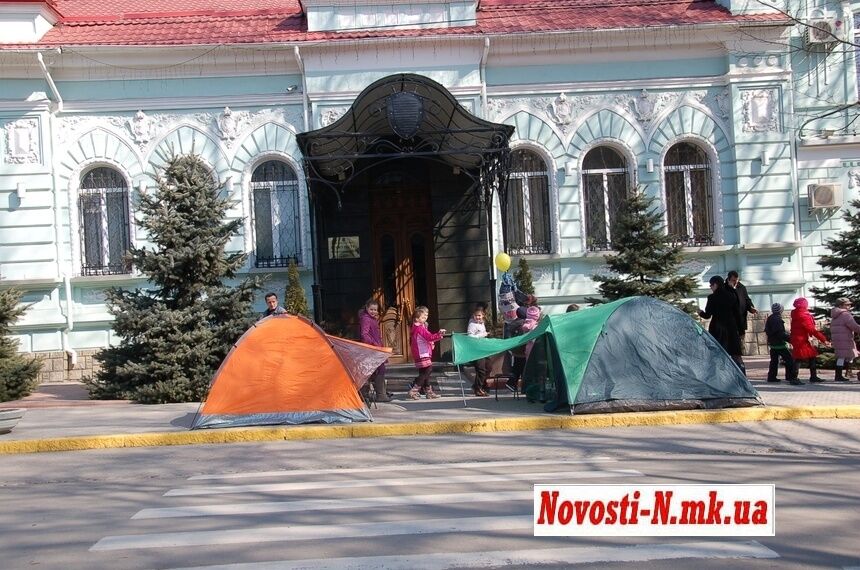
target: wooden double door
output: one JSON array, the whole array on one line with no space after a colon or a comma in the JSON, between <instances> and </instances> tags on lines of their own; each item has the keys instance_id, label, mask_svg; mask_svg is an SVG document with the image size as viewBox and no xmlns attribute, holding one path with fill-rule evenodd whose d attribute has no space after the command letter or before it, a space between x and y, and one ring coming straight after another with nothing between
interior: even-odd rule
<instances>
[{"instance_id":1,"label":"wooden double door","mask_svg":"<svg viewBox=\"0 0 860 570\"><path fill-rule=\"evenodd\" d=\"M383 343L392 349L391 363L404 363L412 360L410 346L410 326L414 309L418 306L427 306L431 314L430 323L437 323L434 244L432 230L433 226L429 188L385 188L370 191L370 199L374 298L380 301L382 307L381 328Z\"/></svg>"}]
</instances>

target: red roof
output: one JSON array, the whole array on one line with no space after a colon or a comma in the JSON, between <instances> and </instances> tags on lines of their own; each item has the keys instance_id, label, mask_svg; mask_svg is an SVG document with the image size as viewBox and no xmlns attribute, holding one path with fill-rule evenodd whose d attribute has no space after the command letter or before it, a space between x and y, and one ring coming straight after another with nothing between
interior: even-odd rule
<instances>
[{"instance_id":1,"label":"red roof","mask_svg":"<svg viewBox=\"0 0 860 570\"><path fill-rule=\"evenodd\" d=\"M63 17L42 39L37 46L78 45L201 45L316 41L330 39L446 35L483 35L586 30L591 29L656 27L735 22L787 22L781 14L735 16L712 0L481 0L476 26L407 30L375 29L352 32L308 32L306 22L299 0L53 0L53 4ZM22 47L8 44L4 47Z\"/></svg>"}]
</instances>

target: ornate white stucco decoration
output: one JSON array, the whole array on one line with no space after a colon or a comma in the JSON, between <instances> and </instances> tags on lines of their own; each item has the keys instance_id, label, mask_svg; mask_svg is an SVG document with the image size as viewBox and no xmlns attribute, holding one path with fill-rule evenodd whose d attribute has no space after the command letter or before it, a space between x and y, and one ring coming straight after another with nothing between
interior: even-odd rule
<instances>
[{"instance_id":1,"label":"ornate white stucco decoration","mask_svg":"<svg viewBox=\"0 0 860 570\"><path fill-rule=\"evenodd\" d=\"M553 117L556 123L560 128L570 124L573 119L573 108L564 93L560 93L558 97L551 104L550 109Z\"/></svg>"},{"instance_id":2,"label":"ornate white stucco decoration","mask_svg":"<svg viewBox=\"0 0 860 570\"><path fill-rule=\"evenodd\" d=\"M848 178L848 189L860 188L860 170L852 169L847 172Z\"/></svg>"},{"instance_id":3,"label":"ornate white stucco decoration","mask_svg":"<svg viewBox=\"0 0 860 570\"><path fill-rule=\"evenodd\" d=\"M141 110L139 110L132 119L128 121L128 127L132 135L132 140L142 148L152 139L152 120Z\"/></svg>"},{"instance_id":4,"label":"ornate white stucco decoration","mask_svg":"<svg viewBox=\"0 0 860 570\"><path fill-rule=\"evenodd\" d=\"M777 105L777 89L760 89L758 90L745 90L740 93L743 105L743 131L748 132L779 132Z\"/></svg>"},{"instance_id":5,"label":"ornate white stucco decoration","mask_svg":"<svg viewBox=\"0 0 860 570\"><path fill-rule=\"evenodd\" d=\"M20 164L41 163L39 128L39 122L37 118L25 118L9 123L5 126L6 136L5 162L11 164Z\"/></svg>"},{"instance_id":6,"label":"ornate white stucco decoration","mask_svg":"<svg viewBox=\"0 0 860 570\"><path fill-rule=\"evenodd\" d=\"M720 115L728 118L730 99L724 102L725 112L720 105L720 94L703 89L698 90L652 93L645 90L635 93L567 96L563 92L556 97L528 97L494 98L487 100L487 119L497 121L505 119L515 112L526 111L542 119L557 130L564 137L572 136L572 129L576 127L579 117L589 115L601 109L622 109L631 113L631 118L639 121L645 131L650 130L655 120L661 116L664 111L688 102L708 107L715 116Z\"/></svg>"},{"instance_id":7,"label":"ornate white stucco decoration","mask_svg":"<svg viewBox=\"0 0 860 570\"><path fill-rule=\"evenodd\" d=\"M323 110L320 115L320 124L322 128L335 122L339 119L349 110L350 106L339 106L337 107L330 107Z\"/></svg>"},{"instance_id":8,"label":"ornate white stucco decoration","mask_svg":"<svg viewBox=\"0 0 860 570\"><path fill-rule=\"evenodd\" d=\"M232 111L229 107L225 107L223 111L217 119L217 125L221 138L225 142L227 146L230 146L237 136L238 132L238 122Z\"/></svg>"},{"instance_id":9,"label":"ornate white stucco decoration","mask_svg":"<svg viewBox=\"0 0 860 570\"><path fill-rule=\"evenodd\" d=\"M635 99L631 101L630 106L639 121L647 126L656 117L658 110L659 99L647 92L644 88Z\"/></svg>"},{"instance_id":10,"label":"ornate white stucco decoration","mask_svg":"<svg viewBox=\"0 0 860 570\"><path fill-rule=\"evenodd\" d=\"M75 140L82 134L95 128L106 128L121 137L137 144L140 150L144 151L147 146L155 143L176 127L183 124L195 126L202 131L213 134L217 138L222 138L224 133L219 122L224 113L152 114L147 116L140 110L134 117L122 116L83 116L63 117L57 133L58 144L63 145ZM267 122L272 122L290 126L295 132L303 129L303 120L301 108L268 108L253 112L231 110L233 139L224 139L228 147L233 142ZM139 119L140 114L146 117ZM225 123L224 128L230 130Z\"/></svg>"},{"instance_id":11,"label":"ornate white stucco decoration","mask_svg":"<svg viewBox=\"0 0 860 570\"><path fill-rule=\"evenodd\" d=\"M730 89L727 87L715 95L716 106L719 112L719 116L725 119L729 118L731 106L731 94Z\"/></svg>"}]
</instances>

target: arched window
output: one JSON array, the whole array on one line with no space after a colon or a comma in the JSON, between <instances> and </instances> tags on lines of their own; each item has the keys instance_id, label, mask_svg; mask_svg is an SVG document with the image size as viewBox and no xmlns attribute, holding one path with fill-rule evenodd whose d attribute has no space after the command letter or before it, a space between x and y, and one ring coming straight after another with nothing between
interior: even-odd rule
<instances>
[{"instance_id":1,"label":"arched window","mask_svg":"<svg viewBox=\"0 0 860 570\"><path fill-rule=\"evenodd\" d=\"M511 254L551 253L551 240L549 198L549 173L545 162L532 151L521 149L512 152L512 164L507 189L507 210L506 214L507 248Z\"/></svg>"},{"instance_id":2,"label":"arched window","mask_svg":"<svg viewBox=\"0 0 860 570\"><path fill-rule=\"evenodd\" d=\"M582 185L584 192L584 201L586 236L586 245L588 250L606 250L612 248L612 236L619 210L629 191L628 171L625 159L613 149L605 146L600 146L589 151L584 158L582 174Z\"/></svg>"},{"instance_id":3,"label":"arched window","mask_svg":"<svg viewBox=\"0 0 860 570\"><path fill-rule=\"evenodd\" d=\"M106 167L97 167L86 172L81 179L78 202L82 267L81 275L101 275L131 273L131 265L123 259L130 246L129 197L128 187L122 175L116 170Z\"/></svg>"},{"instance_id":4,"label":"arched window","mask_svg":"<svg viewBox=\"0 0 860 570\"><path fill-rule=\"evenodd\" d=\"M297 265L301 265L299 190L298 178L292 168L283 162L275 160L270 160L259 165L252 174L251 184L255 238L255 267L286 267L292 259Z\"/></svg>"},{"instance_id":5,"label":"arched window","mask_svg":"<svg viewBox=\"0 0 860 570\"><path fill-rule=\"evenodd\" d=\"M710 162L706 153L699 146L686 142L682 142L672 146L666 154L664 162L664 170L667 222L667 231L672 241L679 244L696 245L712 245L714 241L714 226L712 180Z\"/></svg>"}]
</instances>

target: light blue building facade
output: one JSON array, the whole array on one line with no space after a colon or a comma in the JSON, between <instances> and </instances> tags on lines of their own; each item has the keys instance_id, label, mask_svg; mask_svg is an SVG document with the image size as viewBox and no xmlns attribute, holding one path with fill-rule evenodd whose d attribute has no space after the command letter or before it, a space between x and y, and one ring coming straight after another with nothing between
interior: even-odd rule
<instances>
[{"instance_id":1,"label":"light blue building facade","mask_svg":"<svg viewBox=\"0 0 860 570\"><path fill-rule=\"evenodd\" d=\"M153 178L172 152L200 154L235 205L229 215L245 220L243 231L229 247L249 253L247 272L271 276L264 289L283 292L288 261L297 260L309 299L342 313L327 270L342 257L346 274L381 261L365 249L374 239L374 229L352 229L344 251L326 250L332 231L320 229L297 135L337 123L369 85L393 74L412 73L442 85L470 114L487 121L513 126L508 204L504 218L497 202L491 211L492 237L476 270L479 275L497 250L528 258L541 304L552 313L595 293L592 275L606 271L605 254L611 250L614 213L629 188L640 187L660 201L669 234L686 245L684 270L700 278L699 298L705 298L709 276L737 268L758 307L789 303L821 280L817 259L827 250L823 243L842 229L841 213L860 186L860 139L856 134L857 71L854 50L835 39L854 39L854 3L790 4L791 21L756 2L723 2L723 11L739 18L697 23L502 33L469 33L492 9L475 1L351 2L317 0L302 3L308 36L300 41L174 45L42 44L63 17L61 4L0 2L0 152L0 285L21 288L31 308L14 329L22 350L46 356L45 380L75 380L92 369L91 353L116 341L104 300L104 288L145 286L145 279L121 259L127 245L146 246L148 237L136 226L135 196L155 189ZM464 285L441 271L430 277L441 324L460 331L464 307L482 299L460 293ZM312 32L380 27L405 31L401 34L314 40ZM464 28L462 33L433 33L453 25ZM434 171L428 179L446 185L448 180ZM368 289L385 289L368 274ZM818 38L825 24L834 33Z\"/></svg>"}]
</instances>

